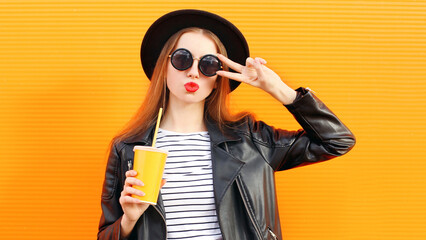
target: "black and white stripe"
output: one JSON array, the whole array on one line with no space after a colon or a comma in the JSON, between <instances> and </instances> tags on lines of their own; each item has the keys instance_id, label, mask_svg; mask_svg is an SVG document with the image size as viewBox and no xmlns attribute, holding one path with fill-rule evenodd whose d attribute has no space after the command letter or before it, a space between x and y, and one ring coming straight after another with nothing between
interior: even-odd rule
<instances>
[{"instance_id":1,"label":"black and white stripe","mask_svg":"<svg viewBox=\"0 0 426 240\"><path fill-rule=\"evenodd\" d=\"M169 240L178 239L202 239L213 240L222 239L215 207L214 199L212 169L210 143L210 138L208 132L187 133L178 133L159 129L156 142L156 147L168 150L168 155L164 173L164 177L168 180L161 190L166 216L166 221Z\"/></svg>"}]
</instances>

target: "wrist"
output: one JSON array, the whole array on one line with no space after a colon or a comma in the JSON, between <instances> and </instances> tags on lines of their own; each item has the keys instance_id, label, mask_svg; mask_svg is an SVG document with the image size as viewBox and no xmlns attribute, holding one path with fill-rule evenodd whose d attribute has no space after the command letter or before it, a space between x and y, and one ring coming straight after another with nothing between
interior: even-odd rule
<instances>
[{"instance_id":1,"label":"wrist","mask_svg":"<svg viewBox=\"0 0 426 240\"><path fill-rule=\"evenodd\" d=\"M124 213L122 217L121 223L123 224L121 225L131 225L137 222L137 220L133 220L131 219Z\"/></svg>"},{"instance_id":2,"label":"wrist","mask_svg":"<svg viewBox=\"0 0 426 240\"><path fill-rule=\"evenodd\" d=\"M125 214L124 213L121 219L120 228L121 228L120 233L120 238L124 238L124 239L128 237L133 229L137 221L136 221L129 219L127 215Z\"/></svg>"},{"instance_id":3,"label":"wrist","mask_svg":"<svg viewBox=\"0 0 426 240\"><path fill-rule=\"evenodd\" d=\"M286 105L293 103L293 102L296 98L297 94L297 92L288 86L283 82L282 82L277 86L275 87L269 92L272 96L283 104Z\"/></svg>"}]
</instances>

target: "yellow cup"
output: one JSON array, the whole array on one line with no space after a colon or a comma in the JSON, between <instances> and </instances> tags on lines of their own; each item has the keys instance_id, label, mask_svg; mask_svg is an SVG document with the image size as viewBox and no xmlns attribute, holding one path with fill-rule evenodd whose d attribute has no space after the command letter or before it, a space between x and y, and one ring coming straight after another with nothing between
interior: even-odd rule
<instances>
[{"instance_id":1,"label":"yellow cup","mask_svg":"<svg viewBox=\"0 0 426 240\"><path fill-rule=\"evenodd\" d=\"M159 193L162 178L168 152L164 150L152 147L144 146L135 146L133 150L134 152L134 160L133 169L138 172L136 178L140 180L144 183L144 186L132 186L135 188L144 192L146 194L143 196L132 195L132 197L136 198L144 202L151 204L156 205Z\"/></svg>"}]
</instances>

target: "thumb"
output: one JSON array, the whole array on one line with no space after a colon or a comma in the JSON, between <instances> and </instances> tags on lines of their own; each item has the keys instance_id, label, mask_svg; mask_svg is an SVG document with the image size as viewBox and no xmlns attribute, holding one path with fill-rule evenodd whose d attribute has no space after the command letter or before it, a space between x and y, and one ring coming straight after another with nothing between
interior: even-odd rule
<instances>
[{"instance_id":1,"label":"thumb","mask_svg":"<svg viewBox=\"0 0 426 240\"><path fill-rule=\"evenodd\" d=\"M256 59L255 61L254 59L254 63L253 65L257 73L258 77L259 78L257 79L262 78L264 77L263 64L262 64L260 59Z\"/></svg>"},{"instance_id":2,"label":"thumb","mask_svg":"<svg viewBox=\"0 0 426 240\"><path fill-rule=\"evenodd\" d=\"M254 67L255 61L253 58L249 57L246 59L246 67Z\"/></svg>"},{"instance_id":3,"label":"thumb","mask_svg":"<svg viewBox=\"0 0 426 240\"><path fill-rule=\"evenodd\" d=\"M166 179L162 179L160 187L161 188L164 186L167 181Z\"/></svg>"}]
</instances>

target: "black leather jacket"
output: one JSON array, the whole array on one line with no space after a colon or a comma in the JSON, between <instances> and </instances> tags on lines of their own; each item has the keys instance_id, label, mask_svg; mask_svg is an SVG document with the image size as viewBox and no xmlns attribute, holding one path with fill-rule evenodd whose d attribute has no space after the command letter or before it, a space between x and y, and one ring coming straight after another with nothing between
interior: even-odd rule
<instances>
[{"instance_id":1,"label":"black leather jacket","mask_svg":"<svg viewBox=\"0 0 426 240\"><path fill-rule=\"evenodd\" d=\"M355 138L351 132L319 99L310 92L302 88L297 90L303 94L293 103L286 106L304 129L297 131L290 131L275 129L262 122L257 122L248 117L243 121L227 128L222 135L217 125L207 120L206 124L211 138L211 149L215 202L221 231L224 240L261 239L282 239L278 212L274 179L274 172L292 168L296 166L327 160L346 153L355 145ZM102 195L102 214L99 226L98 239L119 239L120 231L120 223L123 212L119 203L119 199L129 162L133 161L133 146L138 145L151 145L153 129L126 141L115 144L112 149L108 161ZM150 206L139 219L128 239L149 240L159 240L166 239L166 231L165 215L161 195L156 206Z\"/></svg>"}]
</instances>

